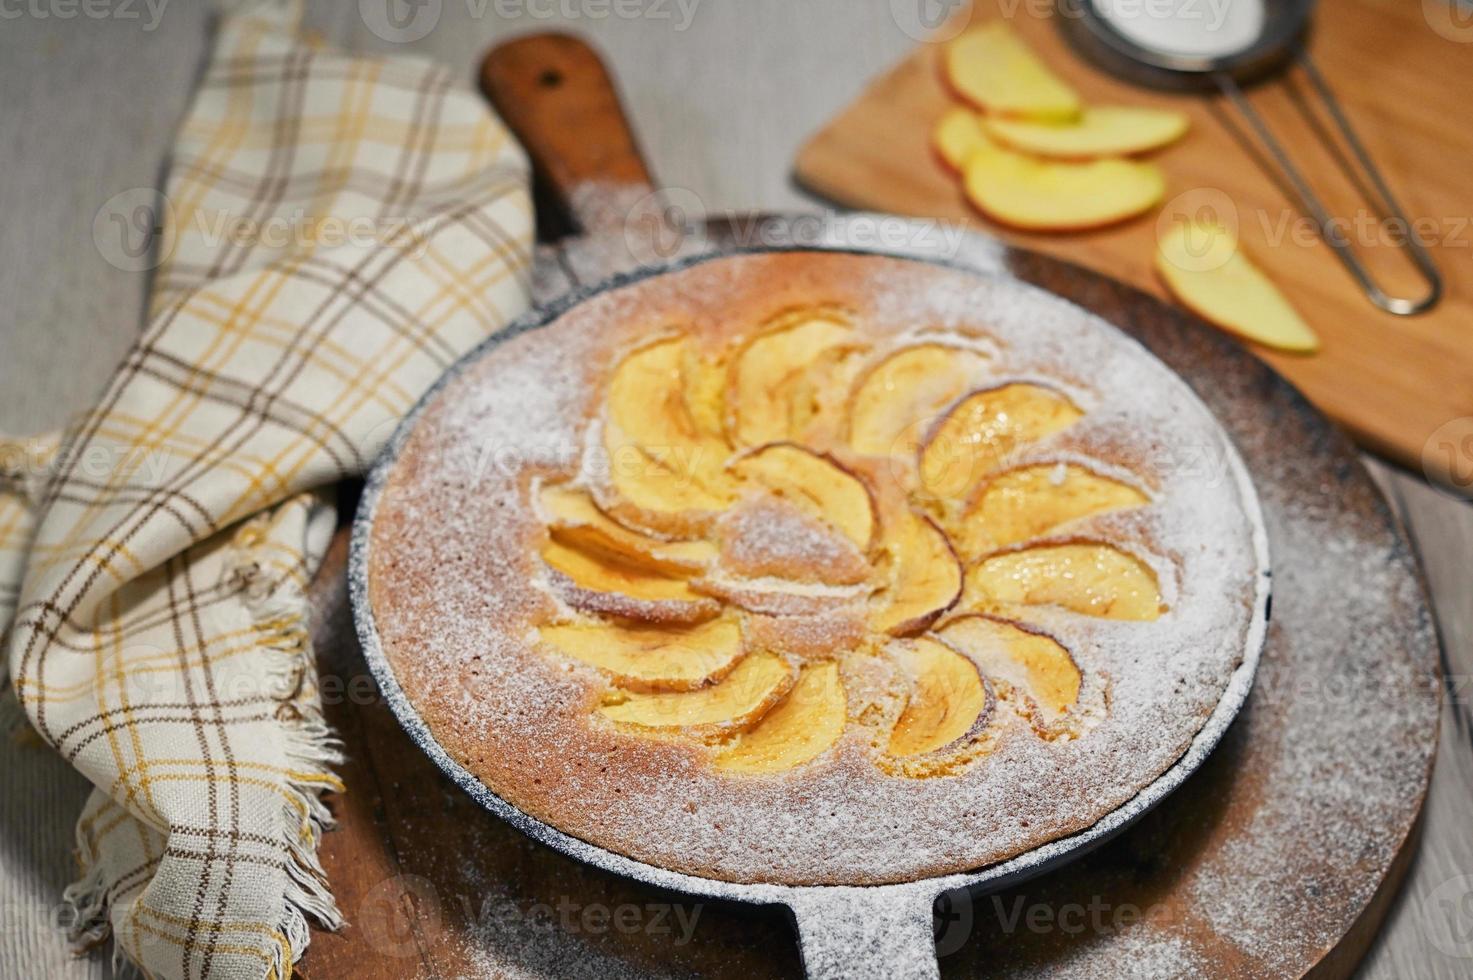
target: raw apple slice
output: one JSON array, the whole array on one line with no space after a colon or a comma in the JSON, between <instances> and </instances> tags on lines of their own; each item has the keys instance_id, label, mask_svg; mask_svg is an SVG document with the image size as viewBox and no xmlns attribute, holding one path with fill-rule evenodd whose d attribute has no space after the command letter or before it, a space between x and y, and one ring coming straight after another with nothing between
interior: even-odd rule
<instances>
[{"instance_id":1,"label":"raw apple slice","mask_svg":"<svg viewBox=\"0 0 1473 980\"><path fill-rule=\"evenodd\" d=\"M933 146L941 160L960 175L970 153L985 141L981 118L971 109L960 106L952 106L938 121L933 130L932 137Z\"/></svg>"},{"instance_id":2,"label":"raw apple slice","mask_svg":"<svg viewBox=\"0 0 1473 980\"><path fill-rule=\"evenodd\" d=\"M966 653L995 685L1001 699L1008 702L1045 737L1062 734L1060 723L1078 700L1082 684L1082 674L1067 650L1050 637L1021 628L1011 623L983 616L969 615L952 620L936 632L942 639Z\"/></svg>"},{"instance_id":3,"label":"raw apple slice","mask_svg":"<svg viewBox=\"0 0 1473 980\"><path fill-rule=\"evenodd\" d=\"M693 691L651 693L612 691L599 711L613 722L657 728L716 726L745 728L772 708L791 689L795 671L784 659L769 653L759 653L747 657L717 683Z\"/></svg>"},{"instance_id":4,"label":"raw apple slice","mask_svg":"<svg viewBox=\"0 0 1473 980\"><path fill-rule=\"evenodd\" d=\"M1016 606L1055 605L1089 616L1121 620L1156 620L1164 610L1155 574L1143 561L1110 545L1081 542L1038 546L991 556L972 567L966 574L966 608L1006 610Z\"/></svg>"},{"instance_id":5,"label":"raw apple slice","mask_svg":"<svg viewBox=\"0 0 1473 980\"><path fill-rule=\"evenodd\" d=\"M1079 113L1082 104L1074 90L1050 71L1008 24L1000 20L994 20L966 31L947 43L944 61L945 74L952 88L966 100L990 113L1039 119L1070 120Z\"/></svg>"},{"instance_id":6,"label":"raw apple slice","mask_svg":"<svg viewBox=\"0 0 1473 980\"><path fill-rule=\"evenodd\" d=\"M693 590L685 580L665 575L649 567L620 561L595 551L589 551L550 539L542 549L542 558L555 573L554 585L568 604L583 610L654 622L697 622L712 618L719 612L719 604Z\"/></svg>"},{"instance_id":7,"label":"raw apple slice","mask_svg":"<svg viewBox=\"0 0 1473 980\"><path fill-rule=\"evenodd\" d=\"M539 628L540 639L567 656L608 672L620 687L638 691L684 691L699 688L720 679L733 669L744 653L741 631L734 619L724 618L689 627L653 627L594 622L550 625Z\"/></svg>"},{"instance_id":8,"label":"raw apple slice","mask_svg":"<svg viewBox=\"0 0 1473 980\"><path fill-rule=\"evenodd\" d=\"M926 423L963 394L977 379L986 357L978 351L932 343L903 348L880 361L861 379L851 399L849 443L854 452L871 456L908 455L914 452Z\"/></svg>"},{"instance_id":9,"label":"raw apple slice","mask_svg":"<svg viewBox=\"0 0 1473 980\"><path fill-rule=\"evenodd\" d=\"M1161 170L1150 162L1116 158L1076 162L1047 160L1014 152L989 141L971 150L964 168L963 188L967 198L979 211L998 222L1025 231L1078 231L1111 225L1142 214L1161 202L1166 185Z\"/></svg>"},{"instance_id":10,"label":"raw apple slice","mask_svg":"<svg viewBox=\"0 0 1473 980\"><path fill-rule=\"evenodd\" d=\"M1127 106L1085 106L1074 120L1063 123L994 117L979 120L987 135L1012 149L1042 157L1064 159L1085 159L1139 154L1163 147L1180 138L1187 130L1188 120L1185 114L1169 110Z\"/></svg>"},{"instance_id":11,"label":"raw apple slice","mask_svg":"<svg viewBox=\"0 0 1473 980\"><path fill-rule=\"evenodd\" d=\"M769 773L787 770L811 761L835 743L843 731L846 719L846 699L836 662L804 665L792 690L784 700L768 712L750 730L739 735L735 743L715 758L717 768L749 774Z\"/></svg>"},{"instance_id":12,"label":"raw apple slice","mask_svg":"<svg viewBox=\"0 0 1473 980\"><path fill-rule=\"evenodd\" d=\"M919 453L919 475L922 488L941 499L961 497L984 476L1006 463L1008 456L1022 446L1063 430L1083 416L1083 412L1061 393L1032 383L1014 383L972 393L956 404L931 431Z\"/></svg>"},{"instance_id":13,"label":"raw apple slice","mask_svg":"<svg viewBox=\"0 0 1473 980\"><path fill-rule=\"evenodd\" d=\"M1061 462L1032 465L1005 472L980 484L957 522L953 539L964 559L979 557L994 550L1029 539L1086 516L1145 505L1150 499L1136 487L1095 473L1079 464Z\"/></svg>"},{"instance_id":14,"label":"raw apple slice","mask_svg":"<svg viewBox=\"0 0 1473 980\"><path fill-rule=\"evenodd\" d=\"M608 457L609 482L615 496L606 508L621 522L686 533L686 522L674 516L690 511L710 512L721 509L731 497L723 468L729 450L722 439L700 432L686 399L683 370L688 354L688 338L672 336L655 340L625 357L615 369L609 386L603 440Z\"/></svg>"},{"instance_id":15,"label":"raw apple slice","mask_svg":"<svg viewBox=\"0 0 1473 980\"><path fill-rule=\"evenodd\" d=\"M973 734L985 723L989 699L985 684L974 663L951 648L929 637L920 637L908 642L893 644L888 648L910 679L911 687L906 704L890 736L888 750L892 756L911 757L944 749Z\"/></svg>"},{"instance_id":16,"label":"raw apple slice","mask_svg":"<svg viewBox=\"0 0 1473 980\"><path fill-rule=\"evenodd\" d=\"M1159 236L1155 267L1170 290L1183 305L1210 322L1239 336L1283 351L1309 353L1319 350L1320 340L1269 278L1249 260L1234 235L1218 223L1199 220L1178 220Z\"/></svg>"},{"instance_id":17,"label":"raw apple slice","mask_svg":"<svg viewBox=\"0 0 1473 980\"><path fill-rule=\"evenodd\" d=\"M584 491L549 485L539 494L539 504L548 523L549 533L554 540L583 549L600 552L619 562L646 565L659 572L672 574L701 572L718 557L715 546L705 541L662 541L626 528L603 513Z\"/></svg>"},{"instance_id":18,"label":"raw apple slice","mask_svg":"<svg viewBox=\"0 0 1473 980\"><path fill-rule=\"evenodd\" d=\"M862 481L831 458L792 443L779 442L762 446L736 459L730 466L737 479L760 485L800 510L840 531L863 552L869 548L873 538L875 525L873 502L869 491Z\"/></svg>"},{"instance_id":19,"label":"raw apple slice","mask_svg":"<svg viewBox=\"0 0 1473 980\"><path fill-rule=\"evenodd\" d=\"M809 310L785 315L747 344L731 363L727 385L728 430L734 443L741 446L753 446L789 438L793 399L804 370L832 348L853 345L853 330L841 314L826 310Z\"/></svg>"},{"instance_id":20,"label":"raw apple slice","mask_svg":"<svg viewBox=\"0 0 1473 980\"><path fill-rule=\"evenodd\" d=\"M961 593L963 577L959 562L947 538L931 519L902 505L894 508L883 529L888 582L876 597L879 603L872 620L876 630L894 635L906 635L922 630L956 602Z\"/></svg>"}]
</instances>

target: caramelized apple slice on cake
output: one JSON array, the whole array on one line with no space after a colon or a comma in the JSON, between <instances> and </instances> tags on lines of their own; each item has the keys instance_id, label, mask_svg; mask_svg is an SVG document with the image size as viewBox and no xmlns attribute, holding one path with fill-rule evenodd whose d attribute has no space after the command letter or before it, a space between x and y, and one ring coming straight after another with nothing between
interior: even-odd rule
<instances>
[{"instance_id":1,"label":"caramelized apple slice on cake","mask_svg":"<svg viewBox=\"0 0 1473 980\"><path fill-rule=\"evenodd\" d=\"M687 400L684 370L690 356L689 339L675 335L654 341L626 356L616 367L609 385L603 435L612 498L605 508L621 523L687 536L700 526L702 516L721 510L731 498L732 489L723 468L730 449L721 438L701 430Z\"/></svg>"},{"instance_id":2,"label":"caramelized apple slice on cake","mask_svg":"<svg viewBox=\"0 0 1473 980\"><path fill-rule=\"evenodd\" d=\"M713 600L694 591L685 579L664 574L650 566L613 558L597 551L588 550L553 539L544 545L540 555L554 573L553 583L565 601L581 610L653 622L698 622L714 617L721 609Z\"/></svg>"},{"instance_id":3,"label":"caramelized apple slice on cake","mask_svg":"<svg viewBox=\"0 0 1473 980\"><path fill-rule=\"evenodd\" d=\"M926 343L901 349L882 360L862 377L850 401L849 444L856 453L873 456L903 456L914 452L924 429L948 406L967 391L980 376L987 357L976 350L937 343Z\"/></svg>"},{"instance_id":4,"label":"caramelized apple slice on cake","mask_svg":"<svg viewBox=\"0 0 1473 980\"><path fill-rule=\"evenodd\" d=\"M539 504L548 521L549 533L554 540L589 551L597 551L625 564L644 564L659 572L673 574L701 572L715 560L718 550L707 541L663 541L625 527L603 513L588 494L580 490L550 485L539 493Z\"/></svg>"},{"instance_id":5,"label":"caramelized apple slice on cake","mask_svg":"<svg viewBox=\"0 0 1473 980\"><path fill-rule=\"evenodd\" d=\"M784 659L770 653L758 653L747 657L717 683L691 691L650 693L611 691L598 711L613 722L656 728L745 728L772 708L793 686L795 671Z\"/></svg>"},{"instance_id":6,"label":"caramelized apple slice on cake","mask_svg":"<svg viewBox=\"0 0 1473 980\"><path fill-rule=\"evenodd\" d=\"M846 700L837 663L829 661L804 665L793 688L786 697L715 758L717 768L749 774L784 771L811 761L835 743L843 732L846 721Z\"/></svg>"},{"instance_id":7,"label":"caramelized apple slice on cake","mask_svg":"<svg viewBox=\"0 0 1473 980\"><path fill-rule=\"evenodd\" d=\"M1083 412L1058 391L1031 383L1014 383L972 393L955 405L926 438L919 454L919 476L922 489L936 498L961 498L980 479L1006 463L1010 454L1022 447L1064 429L1082 417Z\"/></svg>"},{"instance_id":8,"label":"caramelized apple slice on cake","mask_svg":"<svg viewBox=\"0 0 1473 980\"><path fill-rule=\"evenodd\" d=\"M910 757L944 750L977 733L987 722L989 695L975 663L929 636L890 644L892 654L910 683L905 706L890 735L887 752L896 757Z\"/></svg>"},{"instance_id":9,"label":"caramelized apple slice on cake","mask_svg":"<svg viewBox=\"0 0 1473 980\"><path fill-rule=\"evenodd\" d=\"M577 622L540 627L539 638L564 655L606 671L617 685L632 691L688 691L719 680L737 665L744 653L741 629L733 618L725 617L705 623L680 627L663 627L605 622Z\"/></svg>"},{"instance_id":10,"label":"caramelized apple slice on cake","mask_svg":"<svg viewBox=\"0 0 1473 980\"><path fill-rule=\"evenodd\" d=\"M1063 722L1078 701L1082 684L1081 671L1067 650L1052 638L1009 622L979 615L969 615L955 618L936 632L947 643L966 653L994 685L1000 699L1009 704L1045 738L1055 738L1068 731Z\"/></svg>"},{"instance_id":11,"label":"caramelized apple slice on cake","mask_svg":"<svg viewBox=\"0 0 1473 980\"><path fill-rule=\"evenodd\" d=\"M874 507L870 492L863 482L833 459L792 443L774 443L761 447L734 460L730 468L738 479L756 484L808 514L840 531L862 552L867 551L872 543L875 527Z\"/></svg>"},{"instance_id":12,"label":"caramelized apple slice on cake","mask_svg":"<svg viewBox=\"0 0 1473 980\"><path fill-rule=\"evenodd\" d=\"M838 312L826 310L798 312L782 317L747 344L732 361L727 386L728 429L732 442L740 446L753 446L793 438L792 422L798 411L794 403L813 393L803 385L808 368L821 364L828 352L855 348L853 328Z\"/></svg>"},{"instance_id":13,"label":"caramelized apple slice on cake","mask_svg":"<svg viewBox=\"0 0 1473 980\"><path fill-rule=\"evenodd\" d=\"M1091 515L1142 506L1150 499L1134 486L1098 474L1076 463L1057 462L1027 466L1004 472L979 484L957 520L953 540L964 559L979 557L997 549L1036 537L1051 530Z\"/></svg>"},{"instance_id":14,"label":"caramelized apple slice on cake","mask_svg":"<svg viewBox=\"0 0 1473 980\"><path fill-rule=\"evenodd\" d=\"M895 507L887 514L883 540L886 582L875 598L878 606L871 619L875 630L893 635L906 635L922 631L957 601L961 593L963 578L960 564L946 536L930 518L901 505Z\"/></svg>"},{"instance_id":15,"label":"caramelized apple slice on cake","mask_svg":"<svg viewBox=\"0 0 1473 980\"><path fill-rule=\"evenodd\" d=\"M1046 544L995 554L977 563L967 571L964 608L1012 610L1027 606L1054 605L1089 616L1123 620L1155 620L1165 611L1155 573L1140 559L1110 545L1093 542L1072 542L1059 544Z\"/></svg>"}]
</instances>

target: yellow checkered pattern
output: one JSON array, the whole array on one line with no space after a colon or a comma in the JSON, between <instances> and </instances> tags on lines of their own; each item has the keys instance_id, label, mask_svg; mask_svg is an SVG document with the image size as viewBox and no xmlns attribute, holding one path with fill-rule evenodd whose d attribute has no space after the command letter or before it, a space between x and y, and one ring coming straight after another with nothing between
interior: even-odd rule
<instances>
[{"instance_id":1,"label":"yellow checkered pattern","mask_svg":"<svg viewBox=\"0 0 1473 980\"><path fill-rule=\"evenodd\" d=\"M36 729L97 787L77 827L84 877L68 891L84 940L113 935L120 953L152 977L285 978L308 942L307 915L331 927L339 918L315 855L337 750L321 718L307 635L305 590L335 523L334 509L318 489L363 470L413 401L453 360L526 307L533 225L525 157L476 95L453 87L445 70L420 61L347 57L298 40L287 10L227 19L174 150L149 324L93 408L54 442L0 445L0 626L9 622L9 663L15 692Z\"/></svg>"}]
</instances>

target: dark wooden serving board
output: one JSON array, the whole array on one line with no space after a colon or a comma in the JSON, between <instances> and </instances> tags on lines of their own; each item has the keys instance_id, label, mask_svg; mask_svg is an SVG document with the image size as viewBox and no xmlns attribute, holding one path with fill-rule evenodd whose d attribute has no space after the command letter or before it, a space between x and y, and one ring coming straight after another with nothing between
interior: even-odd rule
<instances>
[{"instance_id":1,"label":"dark wooden serving board","mask_svg":"<svg viewBox=\"0 0 1473 980\"><path fill-rule=\"evenodd\" d=\"M1273 620L1255 691L1207 765L1129 832L1074 864L997 896L955 897L938 909L938 948L943 976L1058 975L1098 980L1191 972L1218 977L1347 976L1364 952L1405 870L1433 758L1439 699L1435 633L1410 548L1348 442L1273 371L1209 328L1128 286L1042 255L1009 249L1005 272L1060 294L1131 333L1191 382L1234 437L1260 492L1276 564ZM325 870L350 925L338 934L318 933L299 968L307 978L704 976L744 978L802 975L796 944L786 914L675 897L583 865L523 837L462 794L402 731L374 686L354 636L346 593L346 535L340 532L314 585L316 642L328 719L346 743L345 793L331 800L340 825L321 846ZM642 165L573 210L591 234L542 250L536 283L543 301L629 264L627 242L610 238L610 200L628 200L649 173ZM548 60L573 92L587 92L623 127L598 61L568 39L532 39L514 50L521 76ZM1322 589L1327 571L1367 564L1387 570L1398 587L1370 609L1352 611L1344 598ZM502 110L540 158L536 120L560 117L545 104L530 120ZM590 157L565 166L581 185L596 179L604 165ZM730 243L731 228L710 225L701 237L716 247ZM554 197L568 205L568 188L553 172ZM497 97L519 86L492 82ZM638 154L626 133L620 154ZM1347 773L1362 797L1344 792Z\"/></svg>"}]
</instances>

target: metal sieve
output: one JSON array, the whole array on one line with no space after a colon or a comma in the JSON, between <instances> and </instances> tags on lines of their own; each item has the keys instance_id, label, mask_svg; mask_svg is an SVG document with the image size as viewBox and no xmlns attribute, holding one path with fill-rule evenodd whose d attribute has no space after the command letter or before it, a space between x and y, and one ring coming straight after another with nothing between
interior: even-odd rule
<instances>
[{"instance_id":1,"label":"metal sieve","mask_svg":"<svg viewBox=\"0 0 1473 980\"><path fill-rule=\"evenodd\" d=\"M1235 107L1279 169L1276 177L1290 188L1302 209L1372 303L1388 313L1406 316L1429 310L1441 297L1443 281L1431 257L1410 231L1412 226L1325 78L1308 55L1306 43L1314 0L1222 0L1216 25L1203 21L1211 5L1205 0L1168 0L1148 6L1133 0L1063 0L1057 18L1067 38L1089 59L1113 74L1140 85L1167 90L1216 90ZM1381 212L1407 231L1403 245L1427 286L1421 298L1392 296L1380 287L1345 236L1334 232L1335 222L1299 165L1245 93L1244 88L1272 78L1296 64L1302 68L1314 92L1354 160L1335 154L1343 170Z\"/></svg>"}]
</instances>

